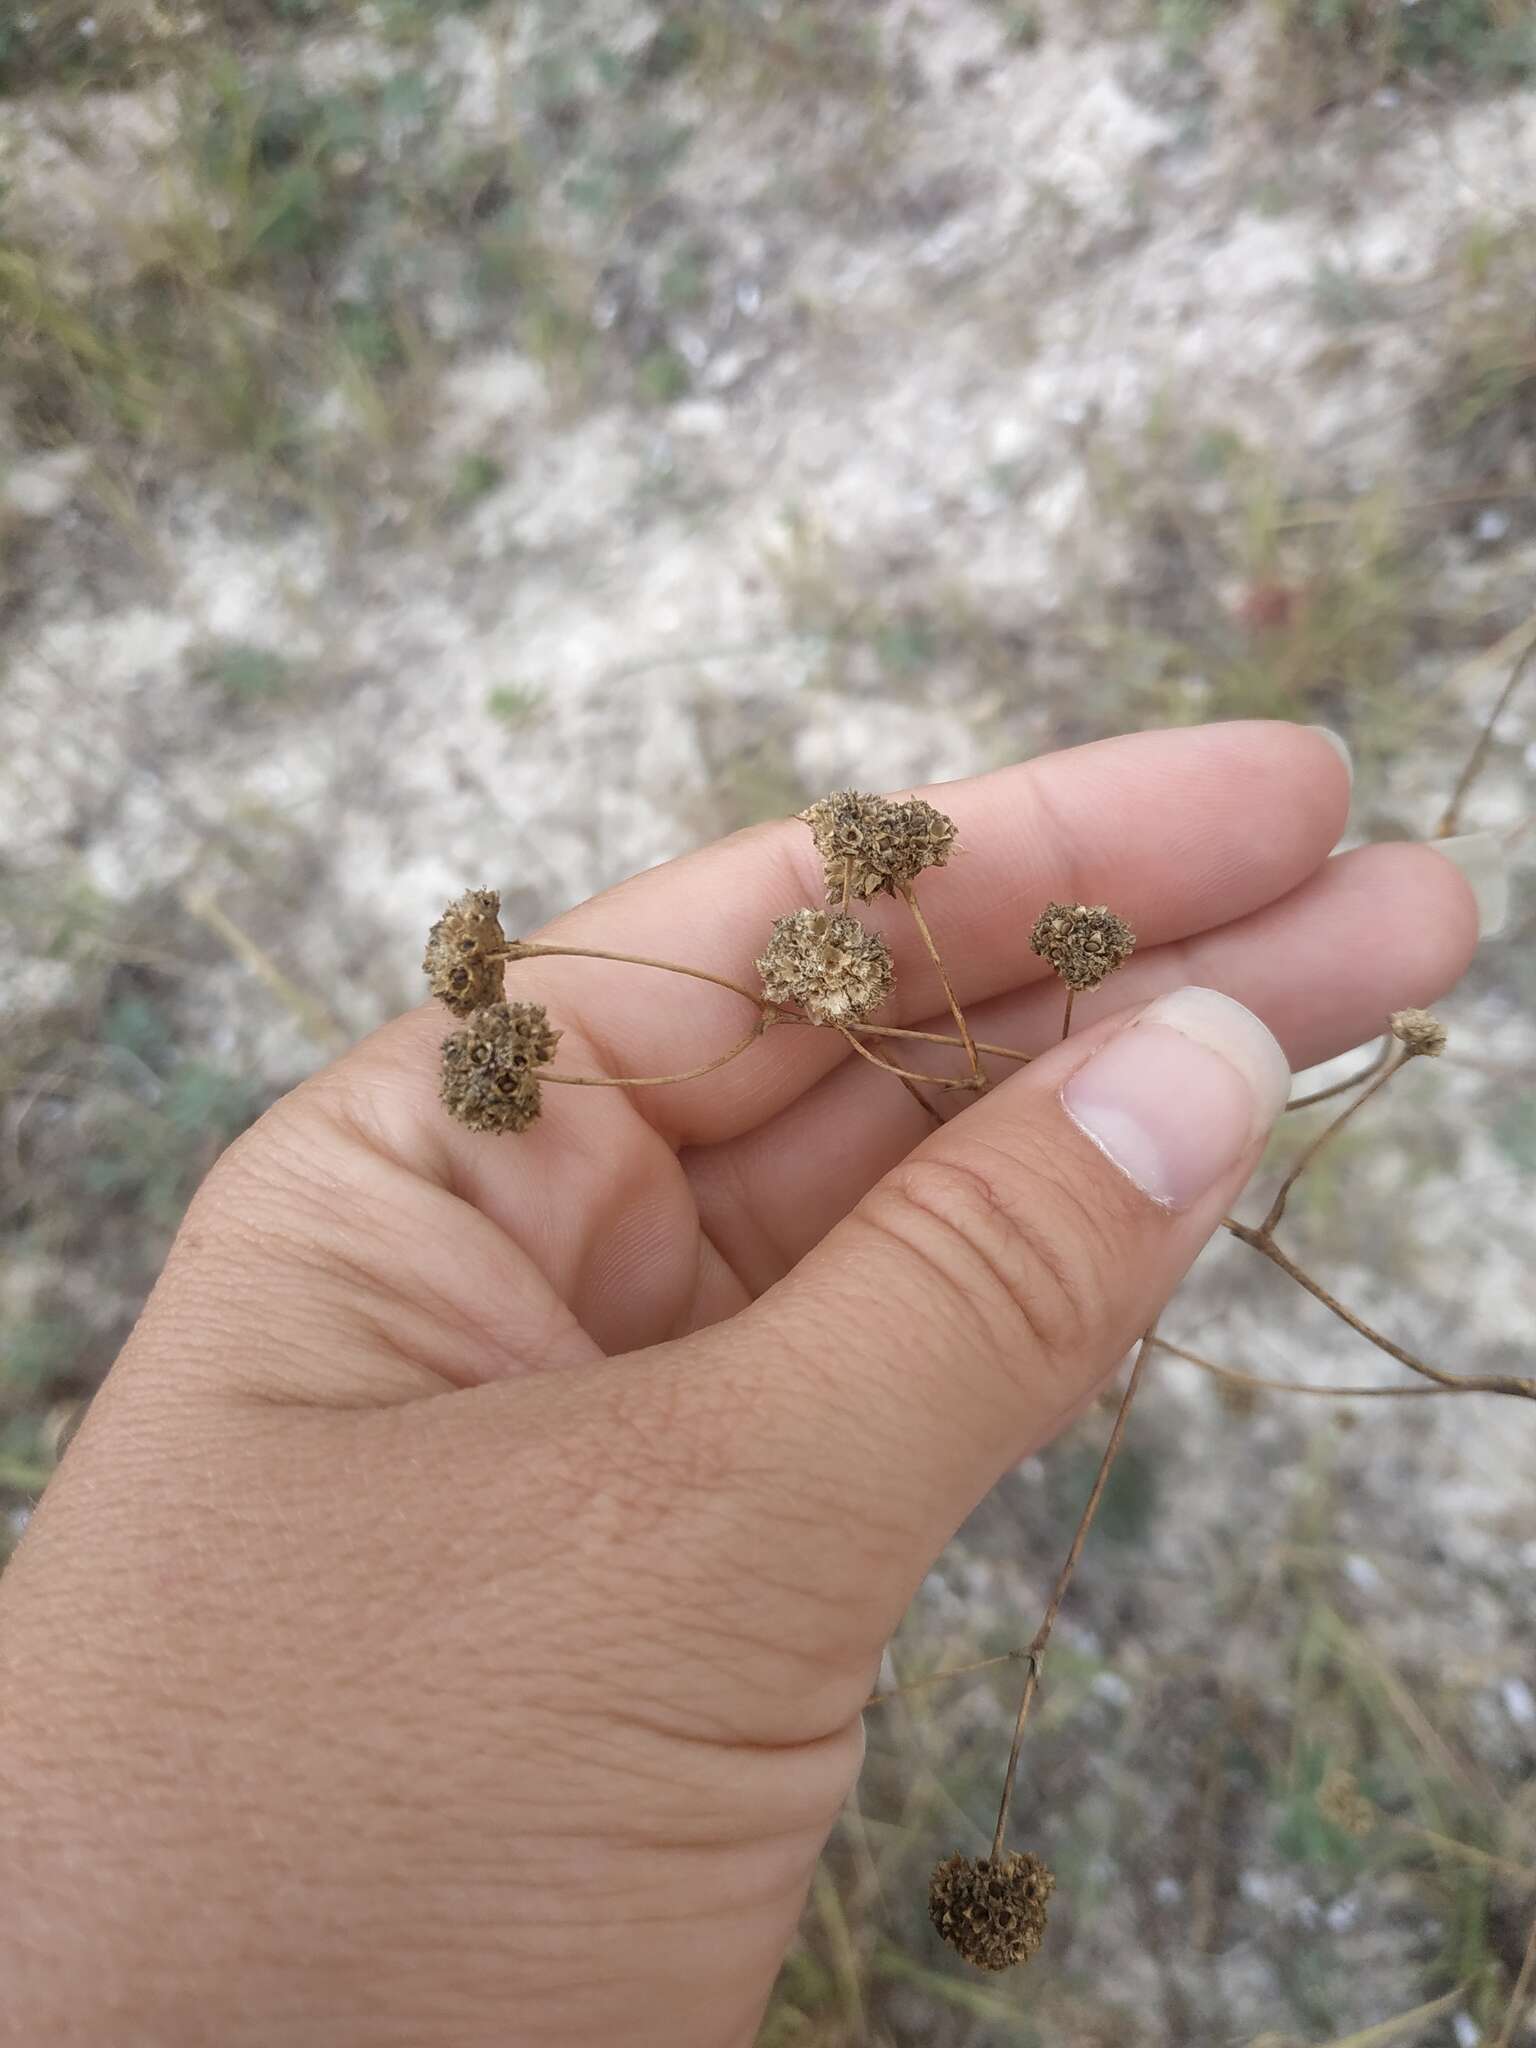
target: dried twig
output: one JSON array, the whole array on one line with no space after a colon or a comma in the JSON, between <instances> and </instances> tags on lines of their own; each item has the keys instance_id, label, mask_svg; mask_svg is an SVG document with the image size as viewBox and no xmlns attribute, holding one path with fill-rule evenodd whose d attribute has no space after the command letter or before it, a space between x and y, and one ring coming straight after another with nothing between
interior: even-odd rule
<instances>
[{"instance_id":1,"label":"dried twig","mask_svg":"<svg viewBox=\"0 0 1536 2048\"><path fill-rule=\"evenodd\" d=\"M1467 1386L1335 1386L1287 1380L1256 1375L1219 1363L1165 1339L1157 1338L1158 1348L1220 1380L1251 1389L1338 1399L1379 1398L1433 1398L1440 1395L1480 1391Z\"/></svg>"},{"instance_id":2,"label":"dried twig","mask_svg":"<svg viewBox=\"0 0 1536 2048\"><path fill-rule=\"evenodd\" d=\"M1260 1228L1262 1234L1270 1237L1282 1219L1289 1195L1300 1177L1341 1130L1392 1078L1415 1055L1403 1048L1395 1060L1381 1068L1360 1094L1323 1129L1304 1150L1282 1181Z\"/></svg>"},{"instance_id":3,"label":"dried twig","mask_svg":"<svg viewBox=\"0 0 1536 2048\"><path fill-rule=\"evenodd\" d=\"M913 886L909 882L901 885L900 891L928 954L938 974L947 1004L954 1019L971 1068L972 1085L978 1089L987 1086L974 1040L934 938L920 907Z\"/></svg>"},{"instance_id":4,"label":"dried twig","mask_svg":"<svg viewBox=\"0 0 1536 2048\"><path fill-rule=\"evenodd\" d=\"M1023 1655L1029 1666L1016 1719L990 1855L994 1865L1001 1856L1026 1724L1038 1690L1044 1658L1061 1608L1123 1440L1126 1424L1156 1340L1155 1320L1142 1339L1089 1495L1040 1625Z\"/></svg>"},{"instance_id":5,"label":"dried twig","mask_svg":"<svg viewBox=\"0 0 1536 2048\"><path fill-rule=\"evenodd\" d=\"M1285 1106L1287 1112L1303 1110L1352 1091L1374 1077L1391 1056L1394 1042L1388 1034L1383 1039L1377 1051L1368 1065L1351 1076L1302 1096L1289 1100Z\"/></svg>"},{"instance_id":6,"label":"dried twig","mask_svg":"<svg viewBox=\"0 0 1536 2048\"><path fill-rule=\"evenodd\" d=\"M1496 656L1513 648L1515 652L1510 673L1473 747L1435 831L1436 839L1455 836L1460 828L1460 815L1463 804L1486 764L1497 724L1536 655L1536 616L1505 638L1493 652ZM1488 658L1480 656L1479 665Z\"/></svg>"},{"instance_id":7,"label":"dried twig","mask_svg":"<svg viewBox=\"0 0 1536 2048\"><path fill-rule=\"evenodd\" d=\"M1233 1236L1261 1253L1358 1334L1409 1369L1448 1391L1498 1393L1536 1401L1536 1379L1502 1374L1464 1375L1450 1374L1420 1358L1360 1318L1293 1261L1272 1239L1232 1218L1224 1218L1224 1226Z\"/></svg>"}]
</instances>

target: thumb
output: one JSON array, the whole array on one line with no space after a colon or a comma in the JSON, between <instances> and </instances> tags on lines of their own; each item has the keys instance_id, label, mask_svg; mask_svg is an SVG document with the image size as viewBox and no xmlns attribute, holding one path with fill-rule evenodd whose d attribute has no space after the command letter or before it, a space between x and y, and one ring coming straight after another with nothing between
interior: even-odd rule
<instances>
[{"instance_id":1,"label":"thumb","mask_svg":"<svg viewBox=\"0 0 1536 2048\"><path fill-rule=\"evenodd\" d=\"M1052 1435L1085 1403L1166 1301L1252 1170L1290 1088L1288 1061L1265 1025L1237 1002L1208 988L1186 987L1062 1044L978 1100L892 1170L786 1279L713 1337L730 1343L734 1370L752 1375L782 1481L802 1511L781 1521L784 1542L804 1554L776 1557L778 1582L824 1590L840 1549L850 1568L834 1572L839 1597L815 1608L842 1658L876 1654L939 1550L979 1499L1019 1459Z\"/></svg>"}]
</instances>

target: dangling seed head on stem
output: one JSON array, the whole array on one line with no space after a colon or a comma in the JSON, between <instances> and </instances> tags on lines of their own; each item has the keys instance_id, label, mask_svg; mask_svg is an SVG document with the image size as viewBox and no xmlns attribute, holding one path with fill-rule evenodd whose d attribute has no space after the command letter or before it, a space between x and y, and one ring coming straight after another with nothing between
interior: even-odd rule
<instances>
[{"instance_id":1,"label":"dangling seed head on stem","mask_svg":"<svg viewBox=\"0 0 1536 2048\"><path fill-rule=\"evenodd\" d=\"M981 1969L999 1971L1033 1958L1042 1945L1047 1919L1047 1904L1055 1885L1055 1877L1040 1858L1029 1852L1015 1852L994 1863L988 1858L973 1860L957 1853L937 1864L930 1879L929 1916L939 1935L966 1960Z\"/></svg>"},{"instance_id":2,"label":"dangling seed head on stem","mask_svg":"<svg viewBox=\"0 0 1536 2048\"><path fill-rule=\"evenodd\" d=\"M1406 1055L1438 1057L1445 1049L1449 1039L1447 1029L1432 1013L1414 1008L1395 1012L1390 1019L1390 1028L1393 1036L1405 1047Z\"/></svg>"},{"instance_id":3,"label":"dangling seed head on stem","mask_svg":"<svg viewBox=\"0 0 1536 2048\"><path fill-rule=\"evenodd\" d=\"M432 995L443 1002L455 1015L464 1016L500 998L503 981L503 962L495 956L507 943L499 921L500 899L495 889L469 889L451 902L431 928L423 960Z\"/></svg>"},{"instance_id":4,"label":"dangling seed head on stem","mask_svg":"<svg viewBox=\"0 0 1536 2048\"><path fill-rule=\"evenodd\" d=\"M894 982L893 964L886 942L853 917L806 908L775 920L769 944L757 963L769 1003L798 1004L817 1024L846 1025L864 1021L887 999Z\"/></svg>"},{"instance_id":5,"label":"dangling seed head on stem","mask_svg":"<svg viewBox=\"0 0 1536 2048\"><path fill-rule=\"evenodd\" d=\"M896 894L927 868L946 864L955 842L954 822L926 801L916 798L899 801L847 789L822 798L798 815L810 827L823 864L828 901L840 902L845 892L863 902L880 893Z\"/></svg>"},{"instance_id":6,"label":"dangling seed head on stem","mask_svg":"<svg viewBox=\"0 0 1536 2048\"><path fill-rule=\"evenodd\" d=\"M1077 993L1095 989L1130 957L1137 940L1127 923L1104 906L1068 905L1053 902L1045 906L1030 935L1031 950L1050 964L1067 988Z\"/></svg>"},{"instance_id":7,"label":"dangling seed head on stem","mask_svg":"<svg viewBox=\"0 0 1536 2048\"><path fill-rule=\"evenodd\" d=\"M552 1059L560 1033L549 1026L543 1005L495 1002L472 1013L461 1028L443 1041L439 1095L453 1117L472 1131L490 1133L526 1131L541 1114L542 1092L535 1070Z\"/></svg>"}]
</instances>

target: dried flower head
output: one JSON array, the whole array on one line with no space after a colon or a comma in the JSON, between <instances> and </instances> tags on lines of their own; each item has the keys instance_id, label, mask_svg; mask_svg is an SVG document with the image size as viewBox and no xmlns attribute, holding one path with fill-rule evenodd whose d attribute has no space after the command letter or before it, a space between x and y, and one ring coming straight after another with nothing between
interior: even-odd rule
<instances>
[{"instance_id":1,"label":"dried flower head","mask_svg":"<svg viewBox=\"0 0 1536 2048\"><path fill-rule=\"evenodd\" d=\"M1029 1852L1017 1852L1003 1857L995 1867L989 1858L971 1860L957 1853L937 1864L930 1879L929 1912L935 1929L963 1958L982 1969L998 1971L1030 1959L1041 1948L1047 1920L1047 1903L1055 1886L1055 1877L1040 1858Z\"/></svg>"},{"instance_id":2,"label":"dried flower head","mask_svg":"<svg viewBox=\"0 0 1536 2048\"><path fill-rule=\"evenodd\" d=\"M1323 1779L1316 1796L1317 1809L1323 1818L1349 1836L1359 1838L1371 1834L1379 1819L1376 1807L1362 1791L1352 1773L1340 1766L1329 1770Z\"/></svg>"},{"instance_id":3,"label":"dried flower head","mask_svg":"<svg viewBox=\"0 0 1536 2048\"><path fill-rule=\"evenodd\" d=\"M501 997L504 965L495 955L507 944L499 919L500 895L491 889L469 889L451 902L431 928L423 960L432 995L445 1003L453 1013L463 1017Z\"/></svg>"},{"instance_id":4,"label":"dried flower head","mask_svg":"<svg viewBox=\"0 0 1536 2048\"><path fill-rule=\"evenodd\" d=\"M796 1003L817 1023L846 1026L867 1019L890 994L895 974L886 941L852 917L806 908L777 919L765 952L757 962L768 1002L781 1004Z\"/></svg>"},{"instance_id":5,"label":"dried flower head","mask_svg":"<svg viewBox=\"0 0 1536 2048\"><path fill-rule=\"evenodd\" d=\"M1068 905L1052 902L1044 908L1030 935L1031 950L1047 961L1068 988L1078 993L1095 989L1130 957L1137 940L1129 926L1106 906Z\"/></svg>"},{"instance_id":6,"label":"dried flower head","mask_svg":"<svg viewBox=\"0 0 1536 2048\"><path fill-rule=\"evenodd\" d=\"M1447 1028L1432 1014L1424 1010L1415 1008L1398 1011L1391 1016L1390 1028L1393 1035L1405 1048L1408 1056L1438 1056L1445 1050L1448 1040Z\"/></svg>"},{"instance_id":7,"label":"dried flower head","mask_svg":"<svg viewBox=\"0 0 1536 2048\"><path fill-rule=\"evenodd\" d=\"M549 1026L543 1005L496 1001L476 1011L442 1043L440 1096L452 1116L474 1132L526 1131L540 1114L542 1092L535 1070L552 1059L560 1033Z\"/></svg>"},{"instance_id":8,"label":"dried flower head","mask_svg":"<svg viewBox=\"0 0 1536 2048\"><path fill-rule=\"evenodd\" d=\"M896 894L926 868L945 865L955 842L955 826L949 818L922 799L894 800L847 789L819 800L799 815L810 827L823 864L828 901L840 902L845 893L863 902L880 893Z\"/></svg>"}]
</instances>

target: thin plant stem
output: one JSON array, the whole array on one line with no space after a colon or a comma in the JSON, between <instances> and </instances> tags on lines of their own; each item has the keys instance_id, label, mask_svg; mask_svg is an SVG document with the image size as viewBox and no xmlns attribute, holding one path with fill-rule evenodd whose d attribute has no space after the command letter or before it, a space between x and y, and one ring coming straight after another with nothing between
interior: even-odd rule
<instances>
[{"instance_id":1,"label":"thin plant stem","mask_svg":"<svg viewBox=\"0 0 1536 2048\"><path fill-rule=\"evenodd\" d=\"M1281 1220L1291 1191L1296 1183L1321 1152L1366 1103L1370 1101L1415 1055L1405 1047L1397 1058L1382 1068L1355 1099L1346 1106L1309 1144L1284 1178L1259 1229L1262 1236L1271 1236Z\"/></svg>"},{"instance_id":2,"label":"thin plant stem","mask_svg":"<svg viewBox=\"0 0 1536 2048\"><path fill-rule=\"evenodd\" d=\"M335 1051L347 1046L351 1036L322 1000L297 986L258 943L221 906L210 891L188 887L182 893L182 905L220 939L243 965L251 969L291 1012L311 1037Z\"/></svg>"},{"instance_id":3,"label":"thin plant stem","mask_svg":"<svg viewBox=\"0 0 1536 2048\"><path fill-rule=\"evenodd\" d=\"M1120 1450L1129 1413L1138 1392L1156 1340L1156 1319L1143 1336L1089 1495L1042 1620L1024 1655L1029 1667L1015 1725L992 1844L991 1861L995 1865L1001 1856L1026 1724L1037 1693L1045 1654L1089 1531L1101 1503L1111 1469Z\"/></svg>"},{"instance_id":4,"label":"thin plant stem","mask_svg":"<svg viewBox=\"0 0 1536 2048\"><path fill-rule=\"evenodd\" d=\"M1157 1348L1224 1381L1254 1389L1332 1398L1427 1398L1470 1391L1464 1387L1422 1386L1333 1386L1280 1379L1251 1374L1219 1363L1160 1337Z\"/></svg>"},{"instance_id":5,"label":"thin plant stem","mask_svg":"<svg viewBox=\"0 0 1536 2048\"><path fill-rule=\"evenodd\" d=\"M1030 1654L1026 1648L1017 1648L1000 1654L932 1672L881 1692L872 1693L864 1703L864 1710L885 1704L908 1694L951 1679L1026 1660Z\"/></svg>"},{"instance_id":6,"label":"thin plant stem","mask_svg":"<svg viewBox=\"0 0 1536 2048\"><path fill-rule=\"evenodd\" d=\"M1076 990L1068 985L1066 992L1065 1006L1062 1027L1060 1036L1063 1041L1070 1035Z\"/></svg>"},{"instance_id":7,"label":"thin plant stem","mask_svg":"<svg viewBox=\"0 0 1536 2048\"><path fill-rule=\"evenodd\" d=\"M934 1104L928 1100L910 1074L896 1067L876 1050L862 1047L849 1029L842 1027L841 1034L855 1050L899 1079L905 1090L937 1126L942 1126L945 1120Z\"/></svg>"},{"instance_id":8,"label":"thin plant stem","mask_svg":"<svg viewBox=\"0 0 1536 2048\"><path fill-rule=\"evenodd\" d=\"M1459 831L1461 808L1486 763L1497 724L1536 655L1536 619L1532 619L1522 630L1529 636L1523 649L1514 662L1505 684L1463 768L1434 834L1437 840L1453 836Z\"/></svg>"},{"instance_id":9,"label":"thin plant stem","mask_svg":"<svg viewBox=\"0 0 1536 2048\"><path fill-rule=\"evenodd\" d=\"M1269 1236L1230 1217L1223 1219L1224 1226L1233 1236L1261 1253L1362 1337L1415 1373L1448 1390L1493 1392L1536 1401L1536 1379L1507 1375L1455 1375L1432 1366L1365 1322L1291 1259Z\"/></svg>"},{"instance_id":10,"label":"thin plant stem","mask_svg":"<svg viewBox=\"0 0 1536 2048\"><path fill-rule=\"evenodd\" d=\"M1316 1105L1340 1095L1346 1094L1363 1085L1378 1073L1391 1055L1394 1040L1387 1034L1368 1065L1353 1075L1303 1096L1289 1100L1285 1106L1287 1112L1302 1110Z\"/></svg>"},{"instance_id":11,"label":"thin plant stem","mask_svg":"<svg viewBox=\"0 0 1536 2048\"><path fill-rule=\"evenodd\" d=\"M1528 1995L1536 1978L1536 1919L1533 1919L1528 1938L1521 1967L1498 2035L1491 2048L1512 2048Z\"/></svg>"},{"instance_id":12,"label":"thin plant stem","mask_svg":"<svg viewBox=\"0 0 1536 2048\"><path fill-rule=\"evenodd\" d=\"M898 1037L963 1048L963 1042L953 1034L930 1032L899 1027L865 1024L858 1024L849 1028L863 1035ZM1035 1056L1018 1049L977 1039L974 1043L978 1052L1026 1064L1031 1062ZM797 1018L791 1021L814 1021Z\"/></svg>"},{"instance_id":13,"label":"thin plant stem","mask_svg":"<svg viewBox=\"0 0 1536 2048\"><path fill-rule=\"evenodd\" d=\"M1393 1832L1402 1838L1422 1843L1439 1854L1471 1863L1494 1873L1502 1880L1523 1891L1536 1891L1536 1869L1523 1866L1414 1823L1401 1821L1394 1824Z\"/></svg>"},{"instance_id":14,"label":"thin plant stem","mask_svg":"<svg viewBox=\"0 0 1536 2048\"><path fill-rule=\"evenodd\" d=\"M583 1076L540 1070L537 1077L540 1081L561 1085L632 1088L655 1087L688 1081L716 1071L743 1053L761 1037L767 1022L766 1014L743 1039L720 1055L689 1070L662 1076L629 1077L615 1076Z\"/></svg>"},{"instance_id":15,"label":"thin plant stem","mask_svg":"<svg viewBox=\"0 0 1536 2048\"><path fill-rule=\"evenodd\" d=\"M914 888L908 883L901 886L901 892L925 947L938 973L948 1006L955 1022L971 1068L971 1085L979 1089L987 1084L981 1068L977 1048L930 929L918 903Z\"/></svg>"},{"instance_id":16,"label":"thin plant stem","mask_svg":"<svg viewBox=\"0 0 1536 2048\"><path fill-rule=\"evenodd\" d=\"M896 1067L859 1042L850 1028L835 1026L855 1052L881 1070L904 1080L947 1089L970 1088L970 1081L964 1078L956 1079L920 1073Z\"/></svg>"},{"instance_id":17,"label":"thin plant stem","mask_svg":"<svg viewBox=\"0 0 1536 2048\"><path fill-rule=\"evenodd\" d=\"M512 961L536 957L572 957L594 959L651 968L685 976L718 986L743 997L759 1009L765 1008L761 994L729 978L705 970L646 956L636 956L611 950L553 944L529 940L519 940L510 944L499 957Z\"/></svg>"},{"instance_id":18,"label":"thin plant stem","mask_svg":"<svg viewBox=\"0 0 1536 2048\"><path fill-rule=\"evenodd\" d=\"M670 972L722 987L766 1010L761 993L721 975L679 963L603 949L556 945L532 940L518 940L498 956L510 962L530 957L572 957L598 959ZM1027 1064L1034 1056L1017 1048L944 1033L929 1032L903 1027L862 1023L851 1028L865 1035L900 1037L985 1052L993 1056ZM787 1012L779 1012L782 1021L817 1026L817 1020Z\"/></svg>"},{"instance_id":19,"label":"thin plant stem","mask_svg":"<svg viewBox=\"0 0 1536 2048\"><path fill-rule=\"evenodd\" d=\"M1361 2030L1329 2040L1321 2048L1393 2048L1419 2036L1430 2022L1453 2011L1465 1996L1467 1986L1462 1984L1445 1994L1418 2007Z\"/></svg>"}]
</instances>

